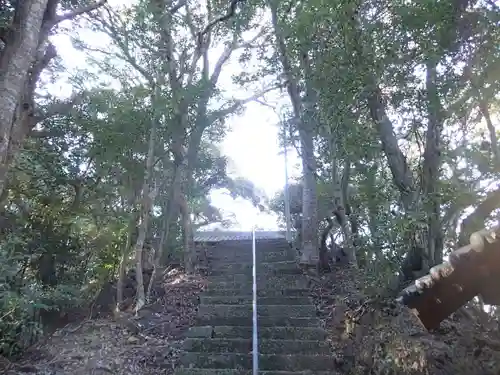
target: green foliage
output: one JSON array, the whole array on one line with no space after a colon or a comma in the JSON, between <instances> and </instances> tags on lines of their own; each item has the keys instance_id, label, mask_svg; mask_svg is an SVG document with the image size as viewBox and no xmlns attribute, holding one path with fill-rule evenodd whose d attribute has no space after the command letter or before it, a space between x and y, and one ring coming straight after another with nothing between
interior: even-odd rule
<instances>
[{"instance_id":1,"label":"green foliage","mask_svg":"<svg viewBox=\"0 0 500 375\"><path fill-rule=\"evenodd\" d=\"M342 166L347 160L351 165L349 202L360 228L357 251L360 264L375 273L374 280L380 272L390 277L396 272L409 250L408 234L427 230L432 203L438 201L439 224L442 228L445 252L455 249L460 221L495 188L490 183L498 177L498 161L493 154L500 145L493 143L491 135L498 137L494 125L486 130L480 100L491 113L498 115L498 75L490 70L500 56L498 47L500 12L498 6L484 2L471 4L448 1L403 2L399 1L346 1L336 2L315 1L287 4L278 2L278 27L285 35L286 50L304 102L312 101L314 107L311 111L316 123L315 149L317 158L318 219L323 220L331 215L332 195L336 187L332 178L333 165ZM411 171L416 209L412 212L404 212L400 193L394 183L396 178L387 161L396 155L383 152L380 135L369 107L367 84L374 78L382 92L383 105L393 125L391 129ZM440 165L434 193L426 194L422 160L425 154L427 129L431 108L439 108L442 132L438 155L434 162ZM436 96L431 103L427 97L426 66L430 60L437 63ZM296 185L291 185L292 223L301 219L302 193ZM271 208L284 218L283 192L272 201ZM298 134L295 122L286 120L291 131L288 141L290 145L298 145ZM493 217L499 206L489 207L485 219ZM280 70L276 59L272 64Z\"/></svg>"},{"instance_id":2,"label":"green foliage","mask_svg":"<svg viewBox=\"0 0 500 375\"><path fill-rule=\"evenodd\" d=\"M173 187L179 166L174 163L173 140L180 140L187 157L188 176L181 186L196 226L217 222L231 223L208 199L211 190L224 189L233 197L245 197L262 210L271 209L283 220L284 206L283 191L269 202L262 191L249 180L228 173L228 159L218 148L227 131L226 118L241 111L245 101L234 100L218 83L220 73L232 56L222 49L233 46L233 58L241 63L231 80L247 89L250 83L273 81L285 86L274 34L263 24L270 2L241 2L235 17L211 25L207 66L199 49L197 33L227 11L227 1L212 1L211 13L194 1L188 1L173 15L144 0L122 10L108 8L88 17L80 24L99 35L88 41L76 26L68 31L76 48L87 53L87 63L70 77L74 88L88 88L70 110L65 109L37 124L21 152L15 155L2 203L0 234L0 354L11 356L29 345L60 312L90 303L101 285L115 277L122 253L126 255L127 266L136 237L151 126L157 129L151 185L157 187L146 242L153 245L170 224L162 259L179 263L182 258L182 228L177 216L168 223L168 211L174 202ZM278 26L285 36L286 51L305 109L299 116L314 125L319 226L318 235L332 214L335 192L335 169L341 174L348 170L348 202L360 229L356 239L358 261L379 288L397 271L408 251L408 234L428 227L434 201L439 203L437 213L446 251L456 248L461 219L488 198L500 171L495 151L499 149L497 129L500 79L500 12L497 5L485 1L460 9L456 1L403 2L399 0L330 2L316 0L304 2L278 2ZM405 213L390 156L384 146L368 100L373 79L380 90L382 102L412 178L416 209ZM432 108L438 108L440 139L435 191L426 192L423 169L427 131ZM299 182L290 185L292 223L298 228L302 215L303 188ZM288 105L284 105L288 147L298 147L300 138L297 120ZM10 24L13 16L13 1L2 1L0 27ZM430 98L426 74L429 62L436 63L435 97ZM61 1L61 11L90 3L83 1ZM50 113L46 96L38 101L43 113ZM499 208L494 205L480 221L490 220ZM47 81L56 79L61 72L49 71ZM247 34L260 35L250 43L243 42ZM493 121L484 127L485 107ZM101 36L106 48L94 45ZM336 237L341 231L336 225L331 233Z\"/></svg>"},{"instance_id":3,"label":"green foliage","mask_svg":"<svg viewBox=\"0 0 500 375\"><path fill-rule=\"evenodd\" d=\"M197 30L202 31L216 14L223 14L228 10L226 2L213 2L210 15L191 0L168 23L169 11L160 9L151 1L138 1L133 5L119 10L106 7L80 18L78 23L67 28L54 28L53 32L67 31L75 47L86 53L87 61L71 75L71 83L76 90L86 89L76 97L74 104L51 113L52 98L45 96L39 100L41 112L48 116L36 125L22 150L16 154L9 172L7 189L1 198L0 283L0 355L16 355L59 321L61 314L75 308L88 307L104 284L116 278L120 259L125 256L126 267L133 266L132 249L137 238L149 140L152 126L156 126L156 142L153 150L154 162L148 183L158 190L151 210L151 224L147 230L146 245L156 247L167 223L169 231L163 249L158 249L163 262L182 263L182 228L177 212L168 224L169 209L178 203L172 189L178 170L173 153L174 139L180 139L187 153L188 181L182 181L182 189L194 219L194 227L215 222L229 225L232 218L223 216L210 202L209 195L212 189L226 189L234 197L249 199L256 206L266 206L265 195L250 181L227 173L228 159L220 153L219 146L227 131L226 118L241 111L245 101L228 98L217 84L219 74L229 57L222 53L216 70L211 60L208 69L197 69L204 60L198 52ZM209 30L211 47L234 45L235 50L244 32L255 27L257 8L249 7L227 22L218 22ZM8 24L14 15L13 2L1 2L0 24ZM60 1L59 13L94 3L94 1ZM62 72L59 66L57 70L49 70L40 86L57 79ZM174 58L179 74L174 80L169 63ZM97 35L90 41L83 38L90 29ZM169 51L168 38L173 38L173 51ZM104 49L100 49L101 39L109 41ZM186 119L179 123L179 110ZM88 29L80 34L79 27Z\"/></svg>"}]
</instances>

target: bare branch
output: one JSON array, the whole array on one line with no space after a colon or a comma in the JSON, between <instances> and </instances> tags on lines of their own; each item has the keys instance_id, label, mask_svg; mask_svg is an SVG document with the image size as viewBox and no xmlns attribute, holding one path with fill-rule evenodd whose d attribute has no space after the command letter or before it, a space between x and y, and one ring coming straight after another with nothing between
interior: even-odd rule
<instances>
[{"instance_id":1,"label":"bare branch","mask_svg":"<svg viewBox=\"0 0 500 375\"><path fill-rule=\"evenodd\" d=\"M85 96L84 91L79 93L74 93L68 100L58 101L53 102L43 113L38 113L34 118L34 122L37 123L54 116L60 114L66 114L75 107L73 106L80 104Z\"/></svg>"},{"instance_id":2,"label":"bare branch","mask_svg":"<svg viewBox=\"0 0 500 375\"><path fill-rule=\"evenodd\" d=\"M500 189L498 186L497 189L488 193L485 199L477 205L476 209L462 221L460 228L459 245L467 243L469 236L480 228L484 227L485 222L494 210L498 209L500 206Z\"/></svg>"},{"instance_id":3,"label":"bare branch","mask_svg":"<svg viewBox=\"0 0 500 375\"><path fill-rule=\"evenodd\" d=\"M256 99L253 101L257 102L257 103L272 109L275 111L276 111L277 107L270 104L266 102L259 99Z\"/></svg>"},{"instance_id":4,"label":"bare branch","mask_svg":"<svg viewBox=\"0 0 500 375\"><path fill-rule=\"evenodd\" d=\"M241 107L250 102L255 101L262 97L264 95L279 88L278 86L272 86L259 92L247 98L235 100L231 105L225 108L220 107L217 111L212 112L207 123L211 124L217 120L233 113Z\"/></svg>"},{"instance_id":5,"label":"bare branch","mask_svg":"<svg viewBox=\"0 0 500 375\"><path fill-rule=\"evenodd\" d=\"M45 138L56 138L63 137L67 134L65 131L59 130L33 130L27 135L31 138L40 138L38 139Z\"/></svg>"},{"instance_id":6,"label":"bare branch","mask_svg":"<svg viewBox=\"0 0 500 375\"><path fill-rule=\"evenodd\" d=\"M88 13L106 4L108 0L100 0L96 2L96 3L85 6L83 6L74 10L66 12L64 14L56 16L51 22L53 24L50 26L54 26L59 23L65 20L71 20L80 15Z\"/></svg>"},{"instance_id":7,"label":"bare branch","mask_svg":"<svg viewBox=\"0 0 500 375\"><path fill-rule=\"evenodd\" d=\"M188 76L186 84L188 86L190 86L194 78L194 73L197 65L202 55L200 45L196 45L194 51L191 55L191 60L188 66L187 61L188 51L189 47L186 47L181 56L185 55L186 64L180 60L179 67L179 79L182 79L186 73ZM186 10L184 20L189 28L191 35L196 44L198 32L196 27L193 21L191 10L187 4L185 8Z\"/></svg>"},{"instance_id":8,"label":"bare branch","mask_svg":"<svg viewBox=\"0 0 500 375\"><path fill-rule=\"evenodd\" d=\"M236 11L237 5L240 3L242 3L246 0L231 0L229 8L227 13L224 15L212 21L199 33L198 38L198 42L201 47L201 45L203 40L203 36L209 32L217 23L226 21L227 20L234 16Z\"/></svg>"},{"instance_id":9,"label":"bare branch","mask_svg":"<svg viewBox=\"0 0 500 375\"><path fill-rule=\"evenodd\" d=\"M213 72L210 78L210 84L212 88L216 85L223 67L226 62L228 61L232 54L235 49L237 41L237 33L234 33L232 42L228 45L226 47L220 56L216 64Z\"/></svg>"},{"instance_id":10,"label":"bare branch","mask_svg":"<svg viewBox=\"0 0 500 375\"><path fill-rule=\"evenodd\" d=\"M243 42L235 47L235 49L250 48L256 48L259 46L254 46L254 43L261 37L266 34L269 30L267 26L263 26L259 31L253 38L247 41Z\"/></svg>"},{"instance_id":11,"label":"bare branch","mask_svg":"<svg viewBox=\"0 0 500 375\"><path fill-rule=\"evenodd\" d=\"M154 79L152 75L144 68L137 61L130 53L128 39L125 34L124 40L116 36L120 34L118 29L113 25L119 21L119 17L108 7L104 7L109 19L109 22L103 19L97 20L103 27L106 34L116 43L120 50L123 56L116 54L116 58L117 57L124 61L128 63L134 68L147 80L150 85L154 85ZM96 52L100 52L106 54L106 52L96 50Z\"/></svg>"},{"instance_id":12,"label":"bare branch","mask_svg":"<svg viewBox=\"0 0 500 375\"><path fill-rule=\"evenodd\" d=\"M193 21L191 10L189 6L187 4L186 6L186 10L184 18L184 20L186 23L190 31L191 35L193 38L193 40L197 40L199 33Z\"/></svg>"}]
</instances>

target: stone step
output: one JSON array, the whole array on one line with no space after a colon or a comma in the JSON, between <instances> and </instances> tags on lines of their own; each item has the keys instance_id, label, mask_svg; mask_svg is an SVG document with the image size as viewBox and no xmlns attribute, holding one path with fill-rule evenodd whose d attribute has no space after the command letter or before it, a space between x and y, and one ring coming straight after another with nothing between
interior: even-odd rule
<instances>
[{"instance_id":1,"label":"stone step","mask_svg":"<svg viewBox=\"0 0 500 375\"><path fill-rule=\"evenodd\" d=\"M305 296L309 295L310 291L309 289L304 287L305 288L288 288L284 289L262 288L257 288L257 293L258 297L268 297L291 296ZM210 287L202 292L202 296L231 296L248 295L252 295L252 288L250 284L249 286L241 288L210 288Z\"/></svg>"},{"instance_id":2,"label":"stone step","mask_svg":"<svg viewBox=\"0 0 500 375\"><path fill-rule=\"evenodd\" d=\"M224 263L238 262L247 263L253 263L253 258L252 254L243 254L213 253L209 253L207 257L213 264ZM274 251L262 254L257 254L257 262L271 262L293 260L296 258L295 254L288 251Z\"/></svg>"},{"instance_id":3,"label":"stone step","mask_svg":"<svg viewBox=\"0 0 500 375\"><path fill-rule=\"evenodd\" d=\"M258 323L260 327L272 327L276 326L289 327L316 327L320 324L317 318L297 317L292 318L285 316L267 316L258 318ZM197 324L204 326L252 326L252 318L250 313L250 316L244 317L233 317L201 316L197 317Z\"/></svg>"},{"instance_id":4,"label":"stone step","mask_svg":"<svg viewBox=\"0 0 500 375\"><path fill-rule=\"evenodd\" d=\"M206 254L210 256L225 256L229 255L246 256L251 260L253 255L251 247L236 248L220 247L215 247L213 248L207 248L205 251ZM295 254L298 252L294 249L290 248L286 246L277 246L260 252L261 249L256 248L256 253L257 257L266 256L273 253L278 253Z\"/></svg>"},{"instance_id":5,"label":"stone step","mask_svg":"<svg viewBox=\"0 0 500 375\"><path fill-rule=\"evenodd\" d=\"M207 248L205 252L209 255L225 255L223 254L232 255L248 255L252 256L252 246L251 241L250 243L238 245L239 246L219 246L212 248ZM294 249L289 247L288 245L278 244L274 246L263 246L256 243L256 255L258 256L269 253L285 251L290 253L294 253L296 251Z\"/></svg>"},{"instance_id":6,"label":"stone step","mask_svg":"<svg viewBox=\"0 0 500 375\"><path fill-rule=\"evenodd\" d=\"M327 336L327 332L323 329L316 326L312 327L295 327L281 326L267 327L259 326L258 331L259 339L288 340L325 340ZM252 326L196 326L190 328L185 337L208 338L252 338Z\"/></svg>"},{"instance_id":7,"label":"stone step","mask_svg":"<svg viewBox=\"0 0 500 375\"><path fill-rule=\"evenodd\" d=\"M251 272L245 273L235 273L235 274L224 272L212 272L206 277L209 283L231 282L242 283L252 283L253 279L253 276ZM302 280L302 282L306 282L306 279L301 274L297 273L293 270L291 274L285 274L282 276L278 276L283 273L268 272L264 273L261 272L257 273L257 282L261 285L267 282L272 281L272 282L277 281L283 280L282 284L291 280Z\"/></svg>"},{"instance_id":8,"label":"stone step","mask_svg":"<svg viewBox=\"0 0 500 375\"><path fill-rule=\"evenodd\" d=\"M274 354L270 355L259 355L259 369L264 370L299 371L303 371L308 370L314 373L314 371L323 371L334 370L340 362L336 357L328 355L301 355L297 354L289 355L283 355ZM252 354L247 354L225 353L214 354L199 352L186 352L180 359L180 363L186 367L222 369L252 369Z\"/></svg>"},{"instance_id":9,"label":"stone step","mask_svg":"<svg viewBox=\"0 0 500 375\"><path fill-rule=\"evenodd\" d=\"M283 275L290 274L302 274L302 272L295 261L281 261L283 262L261 263L257 265L257 274L268 274L270 273ZM247 264L239 262L237 263L231 263L220 265L212 265L210 273L212 275L237 274L245 274L252 275L253 269L253 264Z\"/></svg>"},{"instance_id":10,"label":"stone step","mask_svg":"<svg viewBox=\"0 0 500 375\"><path fill-rule=\"evenodd\" d=\"M258 317L278 317L301 318L310 318L316 316L316 307L310 303L306 305L258 305L257 310ZM252 304L245 305L203 305L199 306L198 313L201 316L208 316L214 318L244 318L252 316Z\"/></svg>"},{"instance_id":11,"label":"stone step","mask_svg":"<svg viewBox=\"0 0 500 375\"><path fill-rule=\"evenodd\" d=\"M257 294L262 296L267 295L273 296L276 295L289 295L294 293L298 293L299 290L303 292L303 295L307 295L311 292L307 289L307 280L299 279L294 280L296 281L292 281L287 285L280 284L271 282L274 280L266 281L257 281ZM219 281L215 282L209 282L204 291L207 295L221 295L220 291L229 290L237 290L239 295L244 295L253 294L253 286L251 282L237 281Z\"/></svg>"},{"instance_id":12,"label":"stone step","mask_svg":"<svg viewBox=\"0 0 500 375\"><path fill-rule=\"evenodd\" d=\"M219 269L216 267L211 266L208 276L227 276L242 275L251 278L253 272L251 264L245 269L243 264L241 269L234 269L234 271L227 269ZM270 276L287 275L302 276L303 274L302 270L297 267L279 270L276 270L270 267L265 267L267 268L261 269L257 268L257 276ZM271 262L266 264L272 264Z\"/></svg>"},{"instance_id":13,"label":"stone step","mask_svg":"<svg viewBox=\"0 0 500 375\"><path fill-rule=\"evenodd\" d=\"M221 369L205 369L191 368L189 369L185 368L175 369L174 375L179 375L252 375L252 370ZM314 372L314 374L309 371L259 371L258 374L261 375L336 375L336 373L328 371L318 371Z\"/></svg>"},{"instance_id":14,"label":"stone step","mask_svg":"<svg viewBox=\"0 0 500 375\"><path fill-rule=\"evenodd\" d=\"M259 354L330 354L330 347L325 341L303 340L259 340ZM237 339L187 338L183 344L183 349L187 351L210 353L243 353L247 354L252 352L252 339Z\"/></svg>"},{"instance_id":15,"label":"stone step","mask_svg":"<svg viewBox=\"0 0 500 375\"><path fill-rule=\"evenodd\" d=\"M304 289L308 287L308 282L306 278L294 275L285 275L280 277L270 276L263 276L257 277L257 289L263 289L267 288L276 289L282 289L289 288L293 289L300 288ZM224 281L219 278L217 278L212 282L209 276L207 290L220 289L249 289L251 292L253 284L251 279L246 280L238 280Z\"/></svg>"},{"instance_id":16,"label":"stone step","mask_svg":"<svg viewBox=\"0 0 500 375\"><path fill-rule=\"evenodd\" d=\"M213 304L218 305L222 304L227 305L233 305L252 304L252 295L242 295L238 296L200 296L200 304L205 305ZM312 303L308 297L290 297L276 296L274 297L258 297L257 302L258 306L265 305L308 305Z\"/></svg>"}]
</instances>

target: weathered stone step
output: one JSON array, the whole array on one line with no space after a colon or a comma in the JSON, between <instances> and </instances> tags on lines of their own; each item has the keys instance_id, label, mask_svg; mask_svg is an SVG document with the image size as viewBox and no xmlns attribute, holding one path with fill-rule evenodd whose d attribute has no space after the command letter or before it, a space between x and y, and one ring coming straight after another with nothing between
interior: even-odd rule
<instances>
[{"instance_id":1,"label":"weathered stone step","mask_svg":"<svg viewBox=\"0 0 500 375\"><path fill-rule=\"evenodd\" d=\"M193 368L189 369L185 368L175 369L174 375L179 375L252 375L252 370L221 369L201 369ZM314 372L314 374L309 371L259 371L258 374L261 375L336 375L336 373L328 371L318 371Z\"/></svg>"},{"instance_id":2,"label":"weathered stone step","mask_svg":"<svg viewBox=\"0 0 500 375\"><path fill-rule=\"evenodd\" d=\"M248 283L252 283L253 279L253 276L251 272L245 273L238 273L234 274L225 272L214 272L207 276L208 282L212 284L215 283L225 282ZM301 279L305 284L306 280L302 275L298 273L293 274L294 270L291 274L286 274L282 276L278 276L282 273L266 272L267 273L257 272L257 282L261 285L267 282L272 281L278 281L283 280L287 283L291 279L296 281Z\"/></svg>"},{"instance_id":3,"label":"weathered stone step","mask_svg":"<svg viewBox=\"0 0 500 375\"><path fill-rule=\"evenodd\" d=\"M317 318L295 317L293 318L285 316L267 316L263 317L259 317L258 321L259 327L272 327L276 326L287 327L314 327L318 326L319 322ZM251 314L247 317L225 317L203 316L199 316L197 319L197 325L210 326L252 326L252 319Z\"/></svg>"},{"instance_id":4,"label":"weathered stone step","mask_svg":"<svg viewBox=\"0 0 500 375\"><path fill-rule=\"evenodd\" d=\"M252 246L251 242L249 243L236 246L217 246L213 248L207 248L205 252L209 255L222 255L226 254L231 255L248 255L252 256ZM279 244L272 246L264 246L257 243L256 246L256 255L258 256L269 253L278 252L282 251L292 253L296 251L287 245Z\"/></svg>"},{"instance_id":5,"label":"weathered stone step","mask_svg":"<svg viewBox=\"0 0 500 375\"><path fill-rule=\"evenodd\" d=\"M284 261L280 262L266 263L261 263L257 264L257 274L268 274L270 273L283 275L288 274L302 274L302 272L295 261ZM211 275L236 274L246 274L251 275L253 270L253 266L251 263L249 264L239 262L237 263L231 263L220 265L212 265L211 270Z\"/></svg>"},{"instance_id":6,"label":"weathered stone step","mask_svg":"<svg viewBox=\"0 0 500 375\"><path fill-rule=\"evenodd\" d=\"M299 288L307 288L308 282L306 278L294 275L285 275L280 277L272 276L264 277L266 276L257 277L257 289L265 288L280 289L290 288L294 289ZM208 277L208 283L207 290L220 289L248 289L252 290L252 280L250 279L247 281L242 280L226 281L222 281L218 278L213 281Z\"/></svg>"},{"instance_id":7,"label":"weathered stone step","mask_svg":"<svg viewBox=\"0 0 500 375\"><path fill-rule=\"evenodd\" d=\"M220 304L233 305L247 304L252 303L253 296L250 293L245 295L225 296L203 296L205 295L200 296L200 304L203 305L215 304L218 305Z\"/></svg>"},{"instance_id":8,"label":"weathered stone step","mask_svg":"<svg viewBox=\"0 0 500 375\"><path fill-rule=\"evenodd\" d=\"M300 371L308 370L313 372L316 371L323 371L334 370L339 362L336 357L327 355L302 355L295 354L291 355L259 355L259 369L263 370ZM246 354L224 353L215 354L196 352L187 352L181 356L180 361L183 366L201 368L226 369L230 368L235 369L252 369L252 354Z\"/></svg>"},{"instance_id":9,"label":"weathered stone step","mask_svg":"<svg viewBox=\"0 0 500 375\"><path fill-rule=\"evenodd\" d=\"M257 268L257 276L267 276L290 275L299 276L303 275L302 270L297 267L279 270L276 270L270 267L268 267L261 269ZM246 268L239 269L234 269L234 271L227 269L220 269L212 267L211 266L209 276L228 276L241 275L246 276L252 278L252 266L250 265ZM266 264L272 264L271 262Z\"/></svg>"},{"instance_id":10,"label":"weathered stone step","mask_svg":"<svg viewBox=\"0 0 500 375\"><path fill-rule=\"evenodd\" d=\"M252 301L252 295L248 295L232 296L200 296L200 303L203 305L213 304L218 305L222 304L227 305L233 305L250 304ZM308 297L291 297L275 296L273 297L259 297L257 302L259 306L262 305L308 305L312 303Z\"/></svg>"},{"instance_id":11,"label":"weathered stone step","mask_svg":"<svg viewBox=\"0 0 500 375\"><path fill-rule=\"evenodd\" d=\"M287 285L278 284L271 281L265 282L266 281L257 282L257 292L262 296L267 295L271 296L278 295L299 295L299 290L303 292L303 295L308 295L311 290L306 290L308 281L299 279L291 282ZM236 295L242 295L253 294L253 290L252 283L248 282L242 282L221 281L217 282L209 283L204 291L205 295L225 295L220 291L229 290L236 290L238 294ZM233 293L228 295L234 295Z\"/></svg>"},{"instance_id":12,"label":"weathered stone step","mask_svg":"<svg viewBox=\"0 0 500 375\"><path fill-rule=\"evenodd\" d=\"M316 308L311 303L306 305L258 305L257 311L258 317L278 317L301 318L308 318L316 316ZM246 305L200 305L197 313L202 316L209 316L213 318L224 318L247 317L252 317L252 307L251 303Z\"/></svg>"},{"instance_id":13,"label":"weathered stone step","mask_svg":"<svg viewBox=\"0 0 500 375\"><path fill-rule=\"evenodd\" d=\"M316 326L314 327L295 327L281 326L267 327L259 326L258 331L259 339L290 340L325 340L327 336L327 332L323 329ZM252 338L252 326L196 326L189 329L186 335L187 337L208 338Z\"/></svg>"},{"instance_id":14,"label":"weathered stone step","mask_svg":"<svg viewBox=\"0 0 500 375\"><path fill-rule=\"evenodd\" d=\"M304 288L288 288L284 289L268 288L258 288L257 293L258 297L264 297L287 296L305 296L309 295L310 291L308 288L302 287ZM244 288L209 288L203 292L203 296L231 296L248 295L252 295L252 289L251 285Z\"/></svg>"},{"instance_id":15,"label":"weathered stone step","mask_svg":"<svg viewBox=\"0 0 500 375\"><path fill-rule=\"evenodd\" d=\"M252 248L236 249L217 247L210 249L206 249L205 253L210 257L224 257L231 256L246 257L251 260L253 257ZM273 256L273 254L281 253L282 254L294 255L297 253L295 249L293 249L286 247L280 246L278 247L274 247L265 251L258 251L261 249L257 249L256 253L257 259L262 259L261 257Z\"/></svg>"},{"instance_id":16,"label":"weathered stone step","mask_svg":"<svg viewBox=\"0 0 500 375\"><path fill-rule=\"evenodd\" d=\"M253 262L253 257L251 253L246 253L242 254L238 253L234 254L229 254L226 252L224 253L208 253L208 258L212 263L216 264L221 263L221 264L234 262L251 263ZM295 254L288 251L274 251L261 254L257 254L257 262L271 262L280 261L295 260Z\"/></svg>"},{"instance_id":17,"label":"weathered stone step","mask_svg":"<svg viewBox=\"0 0 500 375\"><path fill-rule=\"evenodd\" d=\"M326 354L330 353L330 347L325 341L303 340L259 340L259 354ZM235 353L243 353L247 354L252 351L252 339L235 339L189 338L184 341L183 349L187 351L210 353L224 353L228 352Z\"/></svg>"}]
</instances>

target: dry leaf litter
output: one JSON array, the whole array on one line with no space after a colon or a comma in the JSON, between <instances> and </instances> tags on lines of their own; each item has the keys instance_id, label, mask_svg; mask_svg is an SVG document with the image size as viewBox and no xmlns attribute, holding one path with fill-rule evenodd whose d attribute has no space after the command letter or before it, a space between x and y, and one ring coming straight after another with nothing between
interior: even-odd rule
<instances>
[{"instance_id":1,"label":"dry leaf litter","mask_svg":"<svg viewBox=\"0 0 500 375\"><path fill-rule=\"evenodd\" d=\"M103 375L107 374L122 375L134 374L139 375L172 374L175 368L182 342L183 333L193 324L196 317L199 295L205 285L205 280L199 276L190 276L178 269L163 273L163 280L157 284L152 294L159 296L156 301L142 309L137 316L132 313L130 307L127 312L87 320L58 330L48 338L28 350L20 361L14 364L4 360L3 368L0 360L0 373L11 375L29 374L38 375Z\"/></svg>"}]
</instances>

